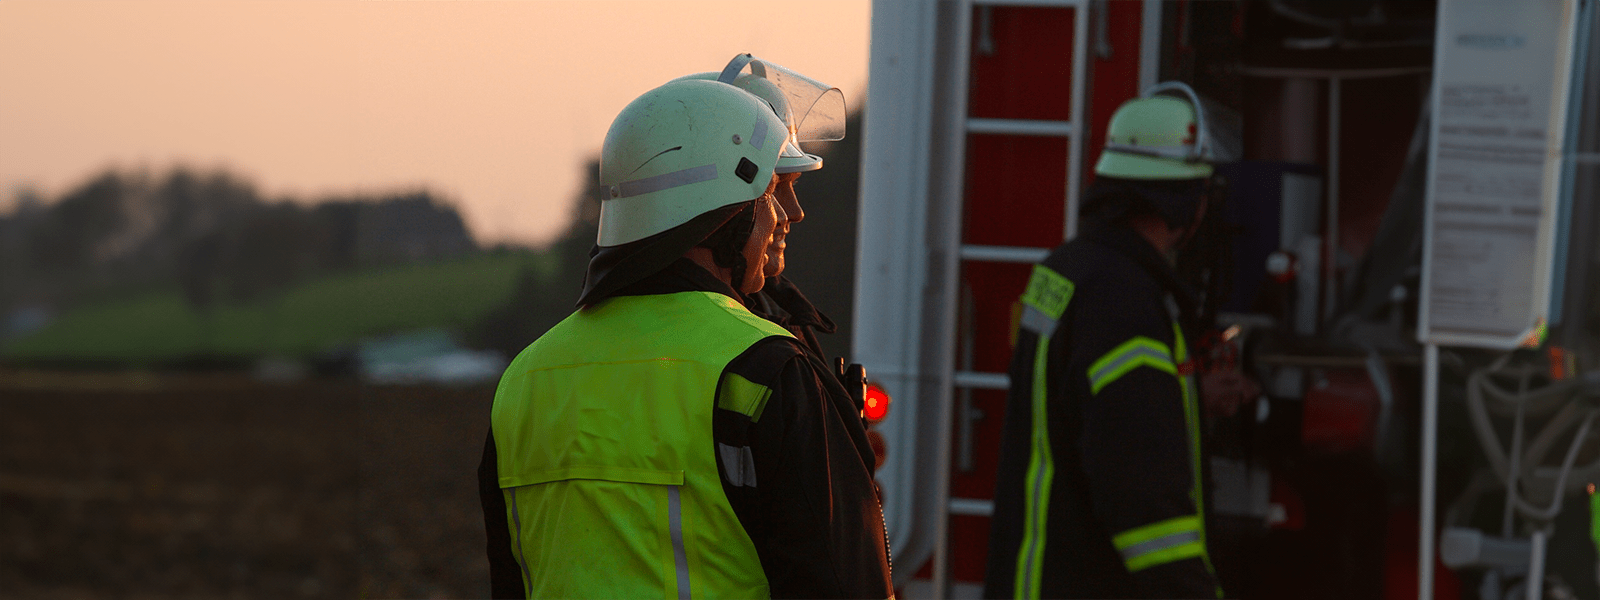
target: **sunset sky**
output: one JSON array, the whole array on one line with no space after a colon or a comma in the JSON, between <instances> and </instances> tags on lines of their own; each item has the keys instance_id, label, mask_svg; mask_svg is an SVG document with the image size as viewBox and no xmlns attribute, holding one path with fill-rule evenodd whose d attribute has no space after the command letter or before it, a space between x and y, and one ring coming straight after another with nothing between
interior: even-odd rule
<instances>
[{"instance_id":1,"label":"sunset sky","mask_svg":"<svg viewBox=\"0 0 1600 600\"><path fill-rule=\"evenodd\" d=\"M585 185L581 168L597 151L612 118L633 97L676 76L719 69L735 54L748 51L842 88L852 111L861 105L867 83L869 0L766 1L600 0L498 2L210 1L108 1L0 0L0 213L10 209L19 190L32 187L51 199L108 167L145 168L159 175L175 164L226 169L252 179L266 196L310 199L328 194L429 188L456 204L480 241L547 242L566 222L572 199Z\"/></svg>"}]
</instances>

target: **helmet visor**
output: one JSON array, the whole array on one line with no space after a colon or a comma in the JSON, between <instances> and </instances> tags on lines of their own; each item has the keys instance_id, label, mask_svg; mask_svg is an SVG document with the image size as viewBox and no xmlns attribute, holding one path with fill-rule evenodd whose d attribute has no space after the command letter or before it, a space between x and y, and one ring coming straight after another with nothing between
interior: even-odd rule
<instances>
[{"instance_id":1,"label":"helmet visor","mask_svg":"<svg viewBox=\"0 0 1600 600\"><path fill-rule=\"evenodd\" d=\"M791 140L785 140L777 163L774 172L779 174L788 173L813 171L822 168L823 161L819 156L807 153L801 150Z\"/></svg>"},{"instance_id":2,"label":"helmet visor","mask_svg":"<svg viewBox=\"0 0 1600 600\"><path fill-rule=\"evenodd\" d=\"M1172 96L1187 101L1194 107L1199 130L1195 144L1195 160L1211 163L1228 163L1237 161L1241 158L1242 142L1241 120L1236 112L1226 106L1199 95L1187 84L1175 80L1156 84L1145 91L1144 96L1149 97L1160 95Z\"/></svg>"},{"instance_id":3,"label":"helmet visor","mask_svg":"<svg viewBox=\"0 0 1600 600\"><path fill-rule=\"evenodd\" d=\"M730 83L747 67L752 75L763 77L775 85L784 94L791 116L791 125L797 142L835 141L843 139L846 133L846 107L842 92L838 89L771 62L754 58L747 54L736 57L720 75L719 80Z\"/></svg>"}]
</instances>

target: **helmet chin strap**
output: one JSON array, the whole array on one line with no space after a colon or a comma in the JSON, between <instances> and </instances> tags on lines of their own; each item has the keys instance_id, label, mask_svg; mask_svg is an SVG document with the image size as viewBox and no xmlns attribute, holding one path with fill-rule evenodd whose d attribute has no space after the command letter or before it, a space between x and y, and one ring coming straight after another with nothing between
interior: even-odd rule
<instances>
[{"instance_id":1,"label":"helmet chin strap","mask_svg":"<svg viewBox=\"0 0 1600 600\"><path fill-rule=\"evenodd\" d=\"M741 287L749 266L743 252L753 230L755 218L750 203L744 206L721 227L698 245L711 249L713 261L720 267L730 269L730 286L742 293Z\"/></svg>"}]
</instances>

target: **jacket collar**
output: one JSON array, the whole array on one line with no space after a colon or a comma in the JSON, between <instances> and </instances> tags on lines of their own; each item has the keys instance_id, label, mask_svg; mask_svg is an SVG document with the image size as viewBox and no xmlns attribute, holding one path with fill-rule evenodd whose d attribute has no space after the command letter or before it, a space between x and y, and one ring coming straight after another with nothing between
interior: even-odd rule
<instances>
[{"instance_id":1,"label":"jacket collar","mask_svg":"<svg viewBox=\"0 0 1600 600\"><path fill-rule=\"evenodd\" d=\"M834 333L837 328L834 322L818 310L791 281L780 275L775 277L767 278L761 290L747 297L746 305L758 315L784 327L806 327L825 334Z\"/></svg>"},{"instance_id":2,"label":"jacket collar","mask_svg":"<svg viewBox=\"0 0 1600 600\"><path fill-rule=\"evenodd\" d=\"M743 304L743 300L733 287L717 278L704 268L686 258L679 257L664 268L618 290L612 296L629 296L667 294L691 291L703 291L723 294Z\"/></svg>"}]
</instances>

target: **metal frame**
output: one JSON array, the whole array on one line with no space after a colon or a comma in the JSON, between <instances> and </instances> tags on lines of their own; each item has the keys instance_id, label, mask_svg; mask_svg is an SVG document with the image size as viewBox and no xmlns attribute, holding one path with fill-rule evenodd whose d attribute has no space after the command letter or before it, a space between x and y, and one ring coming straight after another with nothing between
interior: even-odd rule
<instances>
[{"instance_id":1,"label":"metal frame","mask_svg":"<svg viewBox=\"0 0 1600 600\"><path fill-rule=\"evenodd\" d=\"M1144 0L1141 15L1141 30L1139 75L1136 89L1145 90L1155 85L1160 79L1161 35L1163 1L1159 0Z\"/></svg>"},{"instance_id":2,"label":"metal frame","mask_svg":"<svg viewBox=\"0 0 1600 600\"><path fill-rule=\"evenodd\" d=\"M874 326L854 328L852 343L854 358L865 366L869 375L901 400L878 429L890 447L904 450L890 453L877 475L887 488L883 506L891 547L899 559L918 551L914 485L917 480L916 443L927 383L918 378L922 328L922 304L905 300L922 297L927 276L927 200L931 187L932 117L934 110L935 55L938 48L937 3L878 1L872 10L869 92L873 107L864 114L863 163L858 239L872 239L874 243L857 245L857 272L861 282L855 287L854 319ZM899 573L897 584L904 584L909 573Z\"/></svg>"},{"instance_id":3,"label":"metal frame","mask_svg":"<svg viewBox=\"0 0 1600 600\"><path fill-rule=\"evenodd\" d=\"M1073 137L1077 135L1078 125L1072 122L983 118L967 118L966 128L968 133L1056 137Z\"/></svg>"},{"instance_id":4,"label":"metal frame","mask_svg":"<svg viewBox=\"0 0 1600 600\"><path fill-rule=\"evenodd\" d=\"M962 245L959 250L959 255L962 260L972 262L993 262L1034 264L1042 261L1048 254L1051 249L1047 248L1004 246Z\"/></svg>"}]
</instances>

